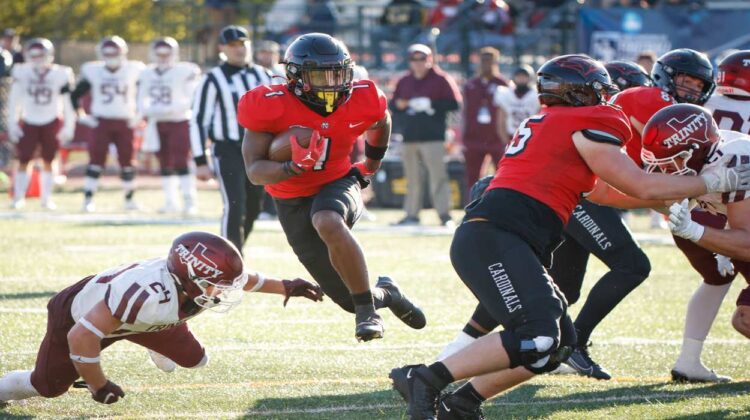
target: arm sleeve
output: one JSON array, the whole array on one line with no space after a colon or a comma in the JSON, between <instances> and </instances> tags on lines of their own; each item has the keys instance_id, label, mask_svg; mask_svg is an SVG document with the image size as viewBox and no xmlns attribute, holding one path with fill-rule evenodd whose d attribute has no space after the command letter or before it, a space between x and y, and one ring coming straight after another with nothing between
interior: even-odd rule
<instances>
[{"instance_id":1,"label":"arm sleeve","mask_svg":"<svg viewBox=\"0 0 750 420\"><path fill-rule=\"evenodd\" d=\"M190 137L191 149L196 165L207 165L207 160L205 155L206 141L208 134L208 127L211 122L216 101L217 93L215 84L212 82L209 73L202 80L195 92L192 109L192 116L190 120Z\"/></svg>"},{"instance_id":2,"label":"arm sleeve","mask_svg":"<svg viewBox=\"0 0 750 420\"><path fill-rule=\"evenodd\" d=\"M71 102L74 109L78 109L80 106L79 102L81 98L91 90L91 85L87 79L83 78L77 83L75 88L70 95Z\"/></svg>"},{"instance_id":3,"label":"arm sleeve","mask_svg":"<svg viewBox=\"0 0 750 420\"><path fill-rule=\"evenodd\" d=\"M22 89L21 82L17 76L16 68L12 73L13 77L13 81L11 85L8 100L7 121L8 123L6 127L13 123L17 123L20 117L20 110Z\"/></svg>"}]
</instances>

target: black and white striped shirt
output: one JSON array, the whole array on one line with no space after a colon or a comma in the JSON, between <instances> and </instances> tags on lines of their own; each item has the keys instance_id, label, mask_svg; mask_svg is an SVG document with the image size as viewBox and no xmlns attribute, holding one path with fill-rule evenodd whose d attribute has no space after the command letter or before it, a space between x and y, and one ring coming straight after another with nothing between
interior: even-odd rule
<instances>
[{"instance_id":1,"label":"black and white striped shirt","mask_svg":"<svg viewBox=\"0 0 750 420\"><path fill-rule=\"evenodd\" d=\"M272 83L270 73L262 67L257 65L251 65L244 67L238 67L224 62L219 66L213 68L205 75L196 91L192 109L192 117L190 121L190 136L191 148L196 164L201 165L206 164L206 139L210 138L213 142L228 141L242 142L244 130L238 123L236 113L238 102L244 93L260 85L268 85Z\"/></svg>"}]
</instances>

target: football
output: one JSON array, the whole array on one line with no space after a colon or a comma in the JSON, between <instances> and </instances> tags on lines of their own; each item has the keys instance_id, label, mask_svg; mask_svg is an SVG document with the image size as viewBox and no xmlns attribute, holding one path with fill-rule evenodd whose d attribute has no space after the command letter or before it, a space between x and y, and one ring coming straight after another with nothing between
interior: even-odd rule
<instances>
[{"instance_id":1,"label":"football","mask_svg":"<svg viewBox=\"0 0 750 420\"><path fill-rule=\"evenodd\" d=\"M286 131L279 134L273 139L269 147L268 155L268 159L279 162L284 162L292 159L292 153L290 140L292 136L296 136L298 144L303 147L308 147L313 130L305 127L291 127Z\"/></svg>"}]
</instances>

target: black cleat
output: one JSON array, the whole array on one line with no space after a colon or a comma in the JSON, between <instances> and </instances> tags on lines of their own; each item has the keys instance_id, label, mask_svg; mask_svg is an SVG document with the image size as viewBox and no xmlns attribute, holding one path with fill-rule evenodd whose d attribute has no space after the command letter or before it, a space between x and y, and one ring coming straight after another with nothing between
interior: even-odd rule
<instances>
[{"instance_id":1,"label":"black cleat","mask_svg":"<svg viewBox=\"0 0 750 420\"><path fill-rule=\"evenodd\" d=\"M406 365L402 367L392 369L388 377L392 380L392 386L401 396L408 405L410 400L408 378L411 377L413 370L422 365L414 364L416 365Z\"/></svg>"},{"instance_id":2,"label":"black cleat","mask_svg":"<svg viewBox=\"0 0 750 420\"><path fill-rule=\"evenodd\" d=\"M471 402L454 394L449 394L440 399L438 411L438 419L443 420L485 420L485 417L480 405Z\"/></svg>"},{"instance_id":3,"label":"black cleat","mask_svg":"<svg viewBox=\"0 0 750 420\"><path fill-rule=\"evenodd\" d=\"M565 363L575 369L579 374L601 380L607 380L611 379L611 375L608 371L592 360L588 352L589 344L585 346L576 346L570 356Z\"/></svg>"},{"instance_id":4,"label":"black cleat","mask_svg":"<svg viewBox=\"0 0 750 420\"><path fill-rule=\"evenodd\" d=\"M383 337L384 333L384 324L382 318L374 311L370 313L366 313L356 314L355 320L356 324L355 336L357 340L366 342L375 339L379 339Z\"/></svg>"},{"instance_id":5,"label":"black cleat","mask_svg":"<svg viewBox=\"0 0 750 420\"><path fill-rule=\"evenodd\" d=\"M414 329L421 329L425 327L426 323L426 319L423 311L405 296L400 290L397 284L389 277L382 276L377 279L376 287L386 290L389 294L391 298L391 302L388 307L392 313L404 322L408 326Z\"/></svg>"},{"instance_id":6,"label":"black cleat","mask_svg":"<svg viewBox=\"0 0 750 420\"><path fill-rule=\"evenodd\" d=\"M424 365L419 365L407 371L406 377L408 382L409 400L409 405L408 412L411 420L436 420L437 416L438 402L441 390L429 383L429 379L435 375Z\"/></svg>"}]
</instances>

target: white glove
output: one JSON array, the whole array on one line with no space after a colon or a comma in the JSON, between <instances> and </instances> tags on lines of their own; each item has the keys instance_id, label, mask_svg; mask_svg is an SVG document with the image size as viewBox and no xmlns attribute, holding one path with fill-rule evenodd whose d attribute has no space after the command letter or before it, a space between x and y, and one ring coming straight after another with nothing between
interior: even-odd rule
<instances>
[{"instance_id":1,"label":"white glove","mask_svg":"<svg viewBox=\"0 0 750 420\"><path fill-rule=\"evenodd\" d=\"M409 100L409 107L415 112L426 112L431 109L431 102L430 98L426 97L417 97Z\"/></svg>"},{"instance_id":2,"label":"white glove","mask_svg":"<svg viewBox=\"0 0 750 420\"><path fill-rule=\"evenodd\" d=\"M97 118L92 115L86 115L78 118L78 123L91 128L96 128L99 124L99 122Z\"/></svg>"},{"instance_id":3,"label":"white glove","mask_svg":"<svg viewBox=\"0 0 750 420\"><path fill-rule=\"evenodd\" d=\"M701 225L692 221L690 211L688 199L683 199L681 202L673 204L669 207L670 214L669 217L668 225L672 233L676 236L681 237L696 242L702 237L705 230L705 228Z\"/></svg>"},{"instance_id":4,"label":"white glove","mask_svg":"<svg viewBox=\"0 0 750 420\"><path fill-rule=\"evenodd\" d=\"M8 128L8 136L10 141L15 144L19 142L19 141L23 136L23 130L20 125L16 122L10 122Z\"/></svg>"},{"instance_id":5,"label":"white glove","mask_svg":"<svg viewBox=\"0 0 750 420\"><path fill-rule=\"evenodd\" d=\"M730 258L716 253L715 258L717 261L717 270L722 277L732 276L735 274L734 267L733 263L732 263Z\"/></svg>"},{"instance_id":6,"label":"white glove","mask_svg":"<svg viewBox=\"0 0 750 420\"><path fill-rule=\"evenodd\" d=\"M70 125L66 125L61 128L57 134L57 138L62 144L66 144L72 140L74 136L75 130L75 125L71 124Z\"/></svg>"},{"instance_id":7,"label":"white glove","mask_svg":"<svg viewBox=\"0 0 750 420\"><path fill-rule=\"evenodd\" d=\"M746 190L750 189L750 164L741 164L730 168L727 165L729 161L738 159L737 155L724 155L717 164L705 169L700 175L705 182L708 193L716 193L731 192L739 190Z\"/></svg>"}]
</instances>

